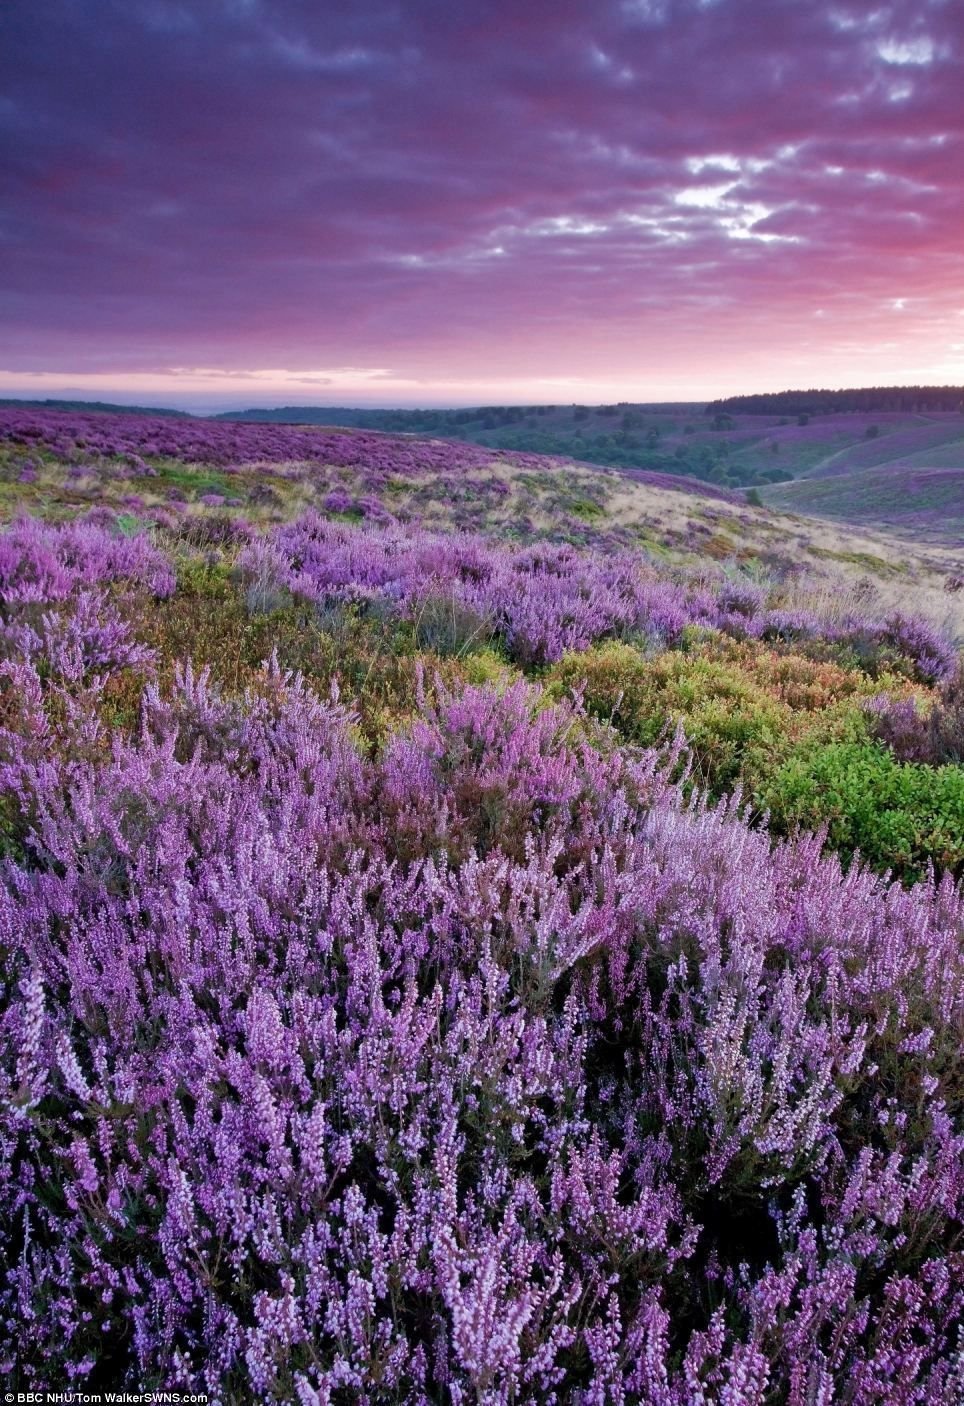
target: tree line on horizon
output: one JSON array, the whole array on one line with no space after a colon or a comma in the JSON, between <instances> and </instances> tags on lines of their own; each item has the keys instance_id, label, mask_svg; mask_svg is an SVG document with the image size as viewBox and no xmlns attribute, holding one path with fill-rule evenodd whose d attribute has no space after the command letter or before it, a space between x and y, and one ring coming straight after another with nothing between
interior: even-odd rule
<instances>
[{"instance_id":1,"label":"tree line on horizon","mask_svg":"<svg viewBox=\"0 0 964 1406\"><path fill-rule=\"evenodd\" d=\"M192 418L188 412L167 407L161 407L120 404L109 402L49 398L45 399L0 398L0 408L9 409L43 409L70 412L145 415L184 418Z\"/></svg>"},{"instance_id":2,"label":"tree line on horizon","mask_svg":"<svg viewBox=\"0 0 964 1406\"><path fill-rule=\"evenodd\" d=\"M964 386L901 386L837 390L821 389L795 390L732 396L718 399L707 405L705 412L709 417L723 413L748 414L810 414L890 412L911 413L931 411L948 412L964 412Z\"/></svg>"}]
</instances>

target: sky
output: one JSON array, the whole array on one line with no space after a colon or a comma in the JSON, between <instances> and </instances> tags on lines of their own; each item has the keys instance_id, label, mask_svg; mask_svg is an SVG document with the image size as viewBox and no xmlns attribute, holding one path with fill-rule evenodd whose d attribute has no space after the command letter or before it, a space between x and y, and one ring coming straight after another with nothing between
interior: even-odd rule
<instances>
[{"instance_id":1,"label":"sky","mask_svg":"<svg viewBox=\"0 0 964 1406\"><path fill-rule=\"evenodd\" d=\"M964 382L964 0L814 3L809 0L464 0L3 0L0 4L0 395L102 398L206 409L275 404L428 405L694 400L773 388Z\"/></svg>"}]
</instances>

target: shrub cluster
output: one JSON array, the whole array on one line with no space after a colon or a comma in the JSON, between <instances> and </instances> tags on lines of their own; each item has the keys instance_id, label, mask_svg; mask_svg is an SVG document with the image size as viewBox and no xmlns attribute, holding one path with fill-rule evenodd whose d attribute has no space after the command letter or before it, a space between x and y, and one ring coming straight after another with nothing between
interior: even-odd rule
<instances>
[{"instance_id":1,"label":"shrub cluster","mask_svg":"<svg viewBox=\"0 0 964 1406\"><path fill-rule=\"evenodd\" d=\"M949 765L938 768L898 761L883 748L867 743L835 743L797 751L777 770L764 789L762 798L774 821L784 829L797 825L810 829L825 827L828 840L845 858L859 851L867 862L879 869L892 869L911 879L922 876L931 864L960 875L964 872L964 767Z\"/></svg>"},{"instance_id":2,"label":"shrub cluster","mask_svg":"<svg viewBox=\"0 0 964 1406\"><path fill-rule=\"evenodd\" d=\"M868 706L876 736L889 747L899 760L941 766L949 763L964 764L964 666L959 666L956 672L945 680L938 696L923 715L914 698L898 700L884 694L872 700Z\"/></svg>"},{"instance_id":3,"label":"shrub cluster","mask_svg":"<svg viewBox=\"0 0 964 1406\"><path fill-rule=\"evenodd\" d=\"M953 706L957 685L953 679L923 717L918 710L921 693L896 676L888 680L892 693L878 694L880 679L791 653L776 653L753 642L702 641L692 652L665 652L653 658L626 644L610 643L564 657L554 672L555 681L579 692L587 709L634 742L652 746L678 725L691 743L691 779L719 796L738 788L758 809L768 811L772 828L786 834L795 828L822 829L829 843L847 861L857 852L872 866L914 880L931 864L960 874L964 863L964 767L919 763L949 760L934 740L953 736ZM873 738L875 732L889 741L896 757Z\"/></svg>"},{"instance_id":4,"label":"shrub cluster","mask_svg":"<svg viewBox=\"0 0 964 1406\"><path fill-rule=\"evenodd\" d=\"M771 604L763 587L721 576L715 580L676 580L628 550L604 555L549 542L526 548L505 547L468 534L454 537L400 529L355 527L311 513L252 542L239 556L239 565L252 581L267 582L320 605L336 602L367 602L408 617L420 614L428 597L441 598L500 636L517 663L530 666L556 661L568 650L583 650L595 641L617 636L642 636L657 644L677 644L688 626L708 627L739 639L828 644L872 673L901 666L926 682L948 677L958 658L950 644L927 623L895 613L878 622L854 612L834 621L807 610L790 610Z\"/></svg>"},{"instance_id":5,"label":"shrub cluster","mask_svg":"<svg viewBox=\"0 0 964 1406\"><path fill-rule=\"evenodd\" d=\"M749 793L803 737L863 734L866 726L862 715L848 699L879 686L860 673L813 661L797 654L776 654L770 649L740 647L722 650L705 640L688 652L667 651L651 657L629 645L613 642L564 657L553 677L570 689L579 690L585 706L596 716L613 723L625 738L650 746L681 725L690 744L696 779L720 796L741 782Z\"/></svg>"},{"instance_id":6,"label":"shrub cluster","mask_svg":"<svg viewBox=\"0 0 964 1406\"><path fill-rule=\"evenodd\" d=\"M137 728L103 733L104 697L151 664L133 631L146 592L170 589L170 568L143 539L126 543L97 529L18 528L0 542L4 597L0 791L17 805L0 898L0 1364L15 1388L206 1390L214 1401L576 1403L808 1402L940 1406L964 1393L959 1325L964 1314L964 1094L959 1055L964 1018L964 897L949 874L906 888L840 862L811 835L776 843L734 805L687 793L682 740L663 749L631 746L577 705L506 675L491 652L464 656L486 684L415 686L415 714L363 751L351 708L270 662L227 692L187 666L144 687ZM370 538L344 537L289 565L309 582L331 571L392 598ZM779 665L741 645L756 670L737 703L771 674L820 708L826 664ZM723 664L708 660L693 679L716 688ZM49 628L20 614L41 605ZM209 571L212 599L230 584Z\"/></svg>"}]
</instances>

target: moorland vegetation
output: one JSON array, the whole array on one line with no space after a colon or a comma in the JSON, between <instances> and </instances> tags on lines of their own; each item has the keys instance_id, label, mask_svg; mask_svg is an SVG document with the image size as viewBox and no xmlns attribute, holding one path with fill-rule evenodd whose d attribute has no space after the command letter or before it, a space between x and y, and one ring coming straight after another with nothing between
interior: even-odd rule
<instances>
[{"instance_id":1,"label":"moorland vegetation","mask_svg":"<svg viewBox=\"0 0 964 1406\"><path fill-rule=\"evenodd\" d=\"M16 1389L195 1389L220 1402L760 1403L941 1406L964 1395L964 1083L964 711L959 580L951 559L887 550L873 537L805 539L799 524L731 499L466 444L256 425L9 410L0 419L0 1145L0 1364Z\"/></svg>"},{"instance_id":2,"label":"moorland vegetation","mask_svg":"<svg viewBox=\"0 0 964 1406\"><path fill-rule=\"evenodd\" d=\"M277 427L278 435L262 440L265 458L283 459L298 443L283 439L305 426L333 426L482 446L499 457L508 453L515 460L549 455L612 468L647 483L662 477L670 487L691 481L695 492L708 493L712 485L722 495L816 518L899 533L910 543L928 542L957 549L964 545L964 420L961 388L898 387L844 392L790 392L701 404L649 404L494 406L460 409L378 409L297 406L226 412L213 420L248 427L250 434L204 436L204 420L195 420L173 444L175 452L222 455L233 441L250 454L257 425ZM0 409L19 410L25 427L31 410L70 412L74 435L83 435L84 416L92 409L109 410L131 423L113 436L118 447L163 452L165 439L150 428L159 414L187 419L178 411L150 412L122 406L84 406L81 402L0 402ZM94 448L101 430L87 424Z\"/></svg>"}]
</instances>

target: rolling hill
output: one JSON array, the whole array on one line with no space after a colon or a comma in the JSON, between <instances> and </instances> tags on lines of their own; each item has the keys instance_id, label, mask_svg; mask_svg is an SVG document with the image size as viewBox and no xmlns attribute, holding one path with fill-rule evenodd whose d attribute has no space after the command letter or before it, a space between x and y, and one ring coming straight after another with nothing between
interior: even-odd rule
<instances>
[{"instance_id":1,"label":"rolling hill","mask_svg":"<svg viewBox=\"0 0 964 1406\"><path fill-rule=\"evenodd\" d=\"M882 527L902 537L954 546L964 546L964 425L958 416L948 422L923 424L886 433L838 451L793 481L768 487L762 492L766 502L775 508L854 524Z\"/></svg>"},{"instance_id":2,"label":"rolling hill","mask_svg":"<svg viewBox=\"0 0 964 1406\"><path fill-rule=\"evenodd\" d=\"M786 500L755 506L741 493L693 478L639 470L624 470L434 438L262 422L0 409L0 522L28 510L61 519L105 508L136 522L187 531L214 506L228 534L235 520L261 527L313 509L344 522L415 524L433 531L459 529L519 542L553 541L604 552L641 548L660 561L747 571L778 580L807 579L807 593L829 597L869 592L882 608L900 606L912 592L918 613L964 637L964 595L946 589L960 574L961 477L949 472L900 469L888 479L886 495L869 483L854 491L854 475L803 479L767 491ZM906 476L911 473L920 504L907 498ZM887 516L906 525L903 535L886 530ZM800 434L805 427L777 427Z\"/></svg>"},{"instance_id":3,"label":"rolling hill","mask_svg":"<svg viewBox=\"0 0 964 1406\"><path fill-rule=\"evenodd\" d=\"M202 462L205 437L218 425L227 436L263 433L303 435L312 430L391 435L481 448L498 457L551 457L619 471L638 480L723 499L756 490L765 504L788 512L881 529L905 540L958 548L963 531L959 473L964 472L964 416L954 410L901 408L835 409L820 413L782 414L761 408L781 400L763 397L755 411L691 403L653 404L496 406L461 409L399 410L293 406L232 412L206 419L126 407L62 402L33 404L33 409L74 414L111 411L111 420L129 423L150 413L191 426ZM6 402L8 409L30 411L30 403ZM153 437L154 448L163 448L165 437L161 428Z\"/></svg>"}]
</instances>

